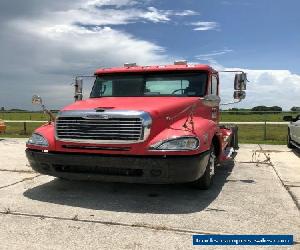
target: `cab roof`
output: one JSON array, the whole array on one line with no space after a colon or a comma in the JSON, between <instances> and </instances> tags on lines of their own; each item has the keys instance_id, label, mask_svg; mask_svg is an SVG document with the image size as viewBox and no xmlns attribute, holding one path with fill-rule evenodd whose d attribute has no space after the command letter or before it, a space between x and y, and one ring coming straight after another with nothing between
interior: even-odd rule
<instances>
[{"instance_id":1,"label":"cab roof","mask_svg":"<svg viewBox=\"0 0 300 250\"><path fill-rule=\"evenodd\" d=\"M130 66L106 68L102 68L98 69L95 71L95 75L105 74L122 73L128 73L149 72L158 72L179 71L206 71L214 73L218 72L208 65L200 64L194 65L188 64L186 65L167 65L147 66Z\"/></svg>"}]
</instances>

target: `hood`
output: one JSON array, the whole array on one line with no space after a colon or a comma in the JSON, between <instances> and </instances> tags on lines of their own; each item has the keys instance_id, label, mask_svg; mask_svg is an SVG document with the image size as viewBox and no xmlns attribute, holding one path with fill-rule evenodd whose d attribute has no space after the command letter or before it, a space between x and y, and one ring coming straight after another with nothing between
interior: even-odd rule
<instances>
[{"instance_id":1,"label":"hood","mask_svg":"<svg viewBox=\"0 0 300 250\"><path fill-rule=\"evenodd\" d=\"M101 98L92 98L85 100L76 102L72 104L65 107L62 111L77 110L90 110L94 109L115 110L129 110L144 111L148 112L153 116L172 115L180 111L193 103L200 99L196 97L103 97Z\"/></svg>"}]
</instances>

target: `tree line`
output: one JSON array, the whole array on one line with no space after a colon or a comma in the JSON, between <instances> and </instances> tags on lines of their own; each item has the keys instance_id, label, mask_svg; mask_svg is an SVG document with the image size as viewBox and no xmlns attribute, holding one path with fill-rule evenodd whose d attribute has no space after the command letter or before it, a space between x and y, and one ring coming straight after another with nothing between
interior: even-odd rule
<instances>
[{"instance_id":1,"label":"tree line","mask_svg":"<svg viewBox=\"0 0 300 250\"><path fill-rule=\"evenodd\" d=\"M256 106L252 108L231 108L227 110L222 110L224 111L228 111L244 113L247 112L256 113L254 112L260 113L264 112L273 113L279 113L283 111L282 107L276 106L266 106L262 105L260 106ZM42 112L40 111L32 111L21 109L16 109L18 108L12 109L5 109L4 107L0 107L0 112L21 112L19 113L26 112ZM290 111L296 112L300 112L300 107L293 106L295 107L290 108ZM50 111L55 113L59 111L60 110L52 110Z\"/></svg>"},{"instance_id":2,"label":"tree line","mask_svg":"<svg viewBox=\"0 0 300 250\"><path fill-rule=\"evenodd\" d=\"M227 110L236 113L253 113L261 114L265 112L266 113L272 113L277 114L275 113L280 113L283 111L282 107L276 106L269 106L259 105L261 106L256 106L252 108L247 109L245 108L231 108ZM300 107L297 107L295 106L291 108L290 111L296 112L300 112Z\"/></svg>"}]
</instances>

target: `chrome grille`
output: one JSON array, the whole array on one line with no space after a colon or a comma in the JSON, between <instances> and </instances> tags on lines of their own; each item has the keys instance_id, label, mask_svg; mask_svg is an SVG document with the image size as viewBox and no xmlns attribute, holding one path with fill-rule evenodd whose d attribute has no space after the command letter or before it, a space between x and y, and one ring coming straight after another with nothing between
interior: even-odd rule
<instances>
[{"instance_id":1,"label":"chrome grille","mask_svg":"<svg viewBox=\"0 0 300 250\"><path fill-rule=\"evenodd\" d=\"M127 141L131 142L138 141L143 139L143 123L141 117L133 117L129 118L125 117L113 118L115 117L110 117L106 119L89 119L82 117L69 117L71 116L63 117L57 117L56 124L56 134L57 138L62 140L89 141L95 141L108 142L119 141L117 142Z\"/></svg>"}]
</instances>

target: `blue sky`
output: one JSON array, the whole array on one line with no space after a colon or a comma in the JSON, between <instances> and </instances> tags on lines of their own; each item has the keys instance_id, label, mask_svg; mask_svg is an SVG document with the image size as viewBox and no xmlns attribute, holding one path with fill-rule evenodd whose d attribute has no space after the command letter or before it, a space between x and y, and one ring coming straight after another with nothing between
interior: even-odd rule
<instances>
[{"instance_id":1,"label":"blue sky","mask_svg":"<svg viewBox=\"0 0 300 250\"><path fill-rule=\"evenodd\" d=\"M195 10L199 15L184 17L178 17L170 23L137 23L120 26L120 29L130 32L136 36L156 43L166 48L167 53L191 60L195 60L195 55L211 53L218 51L231 50L230 52L216 57L217 61L229 67L234 67L268 69L288 69L295 73L300 73L300 14L299 16L300 5L300 1L266 0L228 0L176 1L155 1L151 2L159 9L171 9L179 11L185 9ZM218 23L218 28L203 32L195 31L187 24L201 20Z\"/></svg>"},{"instance_id":2,"label":"blue sky","mask_svg":"<svg viewBox=\"0 0 300 250\"><path fill-rule=\"evenodd\" d=\"M1 0L0 5L0 87L0 106L32 109L30 102L31 95L36 93L43 96L49 108L60 108L72 101L73 90L70 84L76 74L92 74L96 68L122 65L125 62L136 62L141 65L170 64L176 59L186 59L190 62L210 64L218 69L242 69L247 72L250 81L246 100L236 106L241 107L252 107L258 105L277 105L287 109L293 106L299 106L300 88L300 34L299 30L300 18L299 12L300 2L295 0L260 0L204 0L166 1L150 0L141 1L133 0L63 0L59 1L45 0L41 1L31 0L22 1L14 0ZM221 80L222 100L226 102L232 99L232 76L222 74Z\"/></svg>"}]
</instances>

